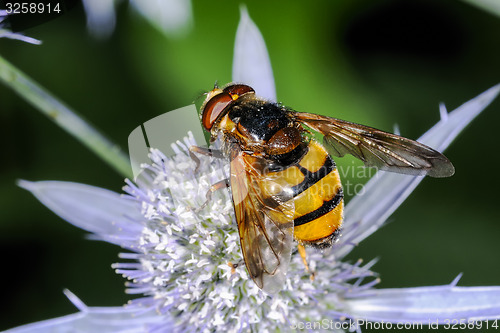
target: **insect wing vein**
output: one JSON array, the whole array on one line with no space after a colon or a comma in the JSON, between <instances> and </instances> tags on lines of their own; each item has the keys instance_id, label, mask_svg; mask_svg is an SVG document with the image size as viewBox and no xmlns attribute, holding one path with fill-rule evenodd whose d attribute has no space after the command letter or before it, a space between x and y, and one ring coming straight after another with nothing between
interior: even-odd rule
<instances>
[{"instance_id":1,"label":"insect wing vein","mask_svg":"<svg viewBox=\"0 0 500 333\"><path fill-rule=\"evenodd\" d=\"M416 141L370 127L349 122L334 118L309 113L295 112L294 116L296 120L324 135L324 142L331 155L342 157L346 154L350 154L364 162L366 166L374 167L384 170L400 173L415 175L428 175L434 177L447 177L453 175L454 168L451 162L443 155L437 151Z\"/></svg>"},{"instance_id":2,"label":"insect wing vein","mask_svg":"<svg viewBox=\"0 0 500 333\"><path fill-rule=\"evenodd\" d=\"M258 286L268 293L274 293L282 289L291 256L293 240L293 192L288 184L281 178L272 176L272 172L267 172L265 167L267 164L264 158L252 156L242 151L237 144L232 144L230 148L231 170L230 180L233 199L240 237L242 251L249 274Z\"/></svg>"}]
</instances>

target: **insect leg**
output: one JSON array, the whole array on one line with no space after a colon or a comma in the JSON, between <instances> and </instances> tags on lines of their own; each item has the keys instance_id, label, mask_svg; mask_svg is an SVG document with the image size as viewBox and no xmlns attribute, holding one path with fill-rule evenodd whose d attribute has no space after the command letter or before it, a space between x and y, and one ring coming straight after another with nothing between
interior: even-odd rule
<instances>
[{"instance_id":1,"label":"insect leg","mask_svg":"<svg viewBox=\"0 0 500 333\"><path fill-rule=\"evenodd\" d=\"M200 154L202 155L209 156L217 158L225 158L221 150L202 147L196 146L189 146L189 154L192 159L196 164L195 172L197 172L200 165L200 161L196 154ZM229 179L224 179L219 181L211 186L207 192L206 197L207 200L202 204L198 210L201 210L207 206L212 197L212 193L221 189L229 187Z\"/></svg>"},{"instance_id":2,"label":"insect leg","mask_svg":"<svg viewBox=\"0 0 500 333\"><path fill-rule=\"evenodd\" d=\"M312 272L309 268L309 266L306 259L306 252L305 247L302 242L299 242L298 245L298 251L302 259L307 272L311 273L310 279L313 280L314 280L314 272Z\"/></svg>"},{"instance_id":3,"label":"insect leg","mask_svg":"<svg viewBox=\"0 0 500 333\"><path fill-rule=\"evenodd\" d=\"M201 210L207 206L210 201L212 197L212 193L219 190L230 187L229 186L229 181L228 179L224 179L222 180L217 182L210 187L206 194L206 198L207 200L202 204L198 210Z\"/></svg>"},{"instance_id":4,"label":"insect leg","mask_svg":"<svg viewBox=\"0 0 500 333\"><path fill-rule=\"evenodd\" d=\"M198 171L200 165L200 161L198 157L195 154L195 153L203 155L208 156L219 158L223 158L224 156L221 150L207 148L196 146L190 146L189 149L189 154L191 158L196 164L195 173Z\"/></svg>"}]
</instances>

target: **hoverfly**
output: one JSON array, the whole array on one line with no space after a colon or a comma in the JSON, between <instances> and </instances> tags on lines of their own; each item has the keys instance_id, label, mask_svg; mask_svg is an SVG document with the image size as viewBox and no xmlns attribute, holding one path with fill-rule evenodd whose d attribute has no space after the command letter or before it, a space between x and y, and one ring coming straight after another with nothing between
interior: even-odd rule
<instances>
[{"instance_id":1,"label":"hoverfly","mask_svg":"<svg viewBox=\"0 0 500 333\"><path fill-rule=\"evenodd\" d=\"M192 146L189 151L213 156L230 158L230 179L213 185L207 195L207 200L213 191L230 185L244 260L249 274L258 287L269 293L274 293L282 289L291 255L293 239L299 241L299 251L307 267L303 244L319 248L328 248L339 235L343 217L343 193L339 174L332 156L341 157L348 153L364 162L366 166L399 173L437 177L447 177L454 174L454 166L445 156L433 149L418 142L369 127L325 116L294 111L281 105L258 97L249 85L231 83L223 88L216 87L209 92L201 108L201 119L203 127L210 132L212 142L222 134L222 144L221 151ZM324 146L312 138L309 128L323 135ZM199 159L191 155L199 164Z\"/></svg>"}]
</instances>

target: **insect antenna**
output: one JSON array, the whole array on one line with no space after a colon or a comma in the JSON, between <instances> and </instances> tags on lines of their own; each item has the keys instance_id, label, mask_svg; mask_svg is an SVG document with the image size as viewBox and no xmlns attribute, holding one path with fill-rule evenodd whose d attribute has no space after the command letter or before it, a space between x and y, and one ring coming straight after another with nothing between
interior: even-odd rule
<instances>
[{"instance_id":1,"label":"insect antenna","mask_svg":"<svg viewBox=\"0 0 500 333\"><path fill-rule=\"evenodd\" d=\"M206 96L207 94L208 96L208 91L204 90L199 90L198 93L197 92L195 99L191 102L195 104L199 102L201 98Z\"/></svg>"}]
</instances>

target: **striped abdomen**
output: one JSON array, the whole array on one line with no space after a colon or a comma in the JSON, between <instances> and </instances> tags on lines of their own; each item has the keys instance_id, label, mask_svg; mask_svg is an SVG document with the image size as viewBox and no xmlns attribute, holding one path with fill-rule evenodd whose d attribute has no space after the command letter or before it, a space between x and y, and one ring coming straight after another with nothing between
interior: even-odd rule
<instances>
[{"instance_id":1,"label":"striped abdomen","mask_svg":"<svg viewBox=\"0 0 500 333\"><path fill-rule=\"evenodd\" d=\"M294 237L298 240L311 245L321 247L330 246L334 238L339 232L343 217L343 192L338 171L334 162L323 146L311 139L306 154L288 168L275 173L279 177L283 177L291 185L294 192Z\"/></svg>"}]
</instances>

